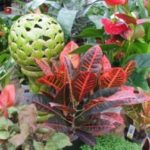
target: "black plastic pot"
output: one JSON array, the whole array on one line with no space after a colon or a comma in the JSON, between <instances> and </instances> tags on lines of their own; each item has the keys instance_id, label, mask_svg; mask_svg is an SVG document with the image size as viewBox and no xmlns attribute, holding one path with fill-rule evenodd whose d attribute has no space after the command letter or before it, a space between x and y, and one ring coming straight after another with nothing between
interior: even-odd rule
<instances>
[{"instance_id":1,"label":"black plastic pot","mask_svg":"<svg viewBox=\"0 0 150 150\"><path fill-rule=\"evenodd\" d=\"M141 144L146 137L147 135L144 129L143 131L142 129L138 131L137 128L135 131L132 139L129 139L127 136L128 128L127 126L124 130L124 135L125 139L132 142L139 143Z\"/></svg>"}]
</instances>

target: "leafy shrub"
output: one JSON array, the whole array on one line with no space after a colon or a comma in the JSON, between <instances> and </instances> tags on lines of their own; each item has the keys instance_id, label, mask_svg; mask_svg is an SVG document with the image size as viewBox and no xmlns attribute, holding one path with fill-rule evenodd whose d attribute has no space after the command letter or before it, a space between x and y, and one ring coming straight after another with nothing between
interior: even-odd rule
<instances>
[{"instance_id":1,"label":"leafy shrub","mask_svg":"<svg viewBox=\"0 0 150 150\"><path fill-rule=\"evenodd\" d=\"M97 144L93 147L89 147L91 146L85 145L81 146L81 150L139 150L141 149L140 146L135 143L130 143L132 142L127 141L121 137L114 135L104 135L106 136L98 137L97 140Z\"/></svg>"},{"instance_id":2,"label":"leafy shrub","mask_svg":"<svg viewBox=\"0 0 150 150\"><path fill-rule=\"evenodd\" d=\"M129 63L125 68L117 67L111 67L111 64L98 45L91 48L82 56L80 56L77 54L71 54L74 49L78 47L77 43L71 42L66 45L66 46L60 55L60 61L53 60L51 67L42 60L36 59L37 63L43 71L46 74L37 81L48 86L47 91L43 91L50 99L45 101L44 99L40 101L34 101L34 102L38 108L49 112L53 112L55 116L49 119L48 125L58 131L64 132L69 135L72 141L79 138L84 142L93 146L96 142L94 136L102 135L111 131L117 127L118 125L123 124L123 119L119 112L114 112L109 109L119 107L125 105L130 105L140 103L149 99L149 96L144 93L135 92L133 87L123 86L126 81L128 76L133 68Z\"/></svg>"}]
</instances>

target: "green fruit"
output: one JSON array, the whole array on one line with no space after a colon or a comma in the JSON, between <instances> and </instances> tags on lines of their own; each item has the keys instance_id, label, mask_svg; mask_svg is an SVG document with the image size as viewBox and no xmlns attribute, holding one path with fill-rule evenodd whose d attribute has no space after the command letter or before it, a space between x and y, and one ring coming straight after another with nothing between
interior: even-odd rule
<instances>
[{"instance_id":1,"label":"green fruit","mask_svg":"<svg viewBox=\"0 0 150 150\"><path fill-rule=\"evenodd\" d=\"M20 17L12 26L10 31L9 40L9 46L11 54L18 64L22 67L30 68L32 66L36 66L34 59L35 58L43 58L48 61L51 57L55 56L63 49L64 43L64 35L62 30L60 26L56 21L55 19L49 16L42 14L27 14L27 15Z\"/></svg>"}]
</instances>

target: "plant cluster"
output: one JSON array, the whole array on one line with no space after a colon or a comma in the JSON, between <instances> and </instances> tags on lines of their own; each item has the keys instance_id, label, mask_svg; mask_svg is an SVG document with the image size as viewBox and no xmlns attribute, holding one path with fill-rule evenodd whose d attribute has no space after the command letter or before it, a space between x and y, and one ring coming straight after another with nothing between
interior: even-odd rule
<instances>
[{"instance_id":1,"label":"plant cluster","mask_svg":"<svg viewBox=\"0 0 150 150\"><path fill-rule=\"evenodd\" d=\"M149 100L149 96L142 92L135 91L134 88L125 86L124 85L128 77L131 73L133 71L135 62L129 62L124 68L118 67L112 67L108 59L103 53L101 49L98 45L91 48L83 55L81 56L78 54L74 54L74 49L78 47L78 45L71 41L66 46L60 55L59 60L55 61L53 60L51 68L44 60L36 59L36 61L39 66L43 71L45 75L38 80L41 83L47 85L49 90L42 92L51 99L47 100L34 101L34 102L38 108L47 111L53 112L56 115L48 120L47 124L56 130L63 132L69 135L72 141L79 138L86 143L92 145L96 143L94 136L97 136L105 134L113 130L119 125L123 124L123 119L120 113L110 110L111 109L125 105L130 105L142 103L145 101Z\"/></svg>"}]
</instances>

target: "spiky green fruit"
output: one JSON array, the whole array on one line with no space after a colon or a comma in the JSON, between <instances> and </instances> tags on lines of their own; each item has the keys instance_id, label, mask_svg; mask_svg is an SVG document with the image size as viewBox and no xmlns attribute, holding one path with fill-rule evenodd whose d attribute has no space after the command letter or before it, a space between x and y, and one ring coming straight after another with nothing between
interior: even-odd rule
<instances>
[{"instance_id":1,"label":"spiky green fruit","mask_svg":"<svg viewBox=\"0 0 150 150\"><path fill-rule=\"evenodd\" d=\"M35 58L43 58L47 60L48 60L52 57L57 55L63 48L64 44L64 35L62 30L60 26L56 21L55 19L49 16L42 14L27 14L27 15L20 17L12 26L10 31L9 40L9 46L11 54L16 61L21 67L26 68L30 68L26 70L30 70L31 66L36 66L34 59Z\"/></svg>"}]
</instances>

